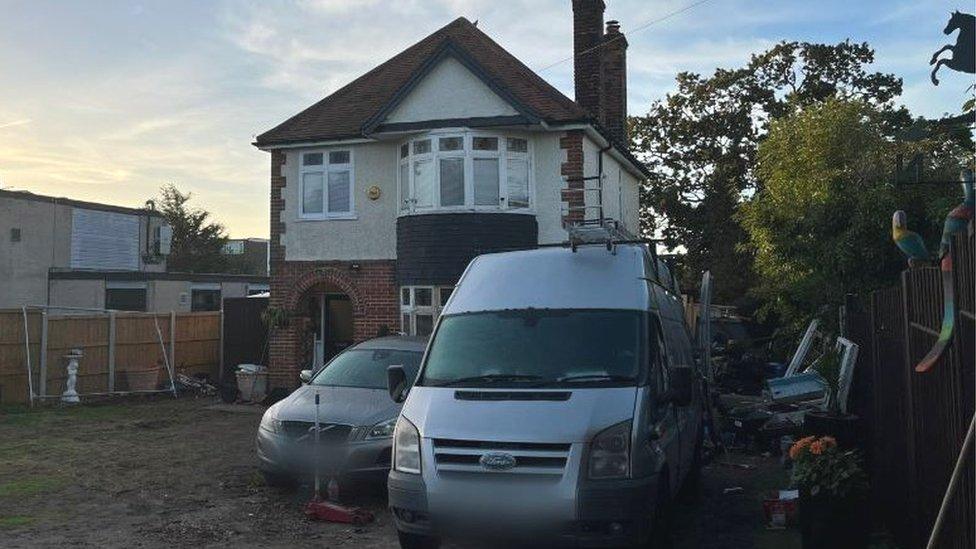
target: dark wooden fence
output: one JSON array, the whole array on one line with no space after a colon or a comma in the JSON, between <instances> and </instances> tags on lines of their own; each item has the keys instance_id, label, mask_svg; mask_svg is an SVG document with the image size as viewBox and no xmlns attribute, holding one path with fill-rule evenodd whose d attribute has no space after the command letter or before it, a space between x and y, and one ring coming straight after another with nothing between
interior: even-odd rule
<instances>
[{"instance_id":1,"label":"dark wooden fence","mask_svg":"<svg viewBox=\"0 0 976 549\"><path fill-rule=\"evenodd\" d=\"M866 302L849 301L847 308L847 335L861 346L854 384L854 410L864 419L864 450L870 466L874 508L900 545L906 548L924 547L974 412L976 326L974 322L974 237L961 235L953 243L956 327L950 349L929 373L916 373L913 368L937 339L943 314L943 292L939 268L927 268L904 271L899 285L873 293ZM938 548L974 548L974 486L972 454L965 477L951 505Z\"/></svg>"},{"instance_id":2,"label":"dark wooden fence","mask_svg":"<svg viewBox=\"0 0 976 549\"><path fill-rule=\"evenodd\" d=\"M221 380L232 380L238 364L267 364L268 354L267 342L268 338L267 328L261 318L268 305L269 299L265 297L244 297L240 298L227 298L223 300L224 371Z\"/></svg>"}]
</instances>

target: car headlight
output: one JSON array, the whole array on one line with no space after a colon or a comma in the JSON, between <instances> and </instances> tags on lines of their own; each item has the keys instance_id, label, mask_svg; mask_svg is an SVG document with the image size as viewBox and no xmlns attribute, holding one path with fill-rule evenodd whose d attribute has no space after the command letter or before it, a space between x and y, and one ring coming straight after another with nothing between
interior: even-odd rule
<instances>
[{"instance_id":1,"label":"car headlight","mask_svg":"<svg viewBox=\"0 0 976 549\"><path fill-rule=\"evenodd\" d=\"M393 465L395 470L400 472L416 474L421 474L421 460L420 437L419 432L415 426L409 421L401 416L397 422L394 432L394 456Z\"/></svg>"},{"instance_id":2,"label":"car headlight","mask_svg":"<svg viewBox=\"0 0 976 549\"><path fill-rule=\"evenodd\" d=\"M365 439L379 439L390 438L394 433L398 418L395 417L388 420L378 423L370 428L366 435Z\"/></svg>"},{"instance_id":3,"label":"car headlight","mask_svg":"<svg viewBox=\"0 0 976 549\"><path fill-rule=\"evenodd\" d=\"M260 429L267 431L274 434L282 433L282 422L278 420L273 409L268 409L263 416L260 425Z\"/></svg>"},{"instance_id":4,"label":"car headlight","mask_svg":"<svg viewBox=\"0 0 976 549\"><path fill-rule=\"evenodd\" d=\"M592 439L589 460L589 479L599 479L624 478L630 475L630 445L632 424L629 420L610 427L599 433Z\"/></svg>"}]
</instances>

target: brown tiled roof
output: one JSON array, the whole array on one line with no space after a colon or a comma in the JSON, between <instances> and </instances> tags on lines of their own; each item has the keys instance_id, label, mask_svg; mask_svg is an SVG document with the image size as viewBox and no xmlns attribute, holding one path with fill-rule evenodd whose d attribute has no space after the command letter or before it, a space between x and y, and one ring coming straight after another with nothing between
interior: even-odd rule
<instances>
[{"instance_id":1,"label":"brown tiled roof","mask_svg":"<svg viewBox=\"0 0 976 549\"><path fill-rule=\"evenodd\" d=\"M445 49L452 48L475 63L502 94L506 95L524 115L551 123L586 121L590 118L583 109L544 80L462 16L325 98L270 130L258 136L255 145L260 146L310 141L362 137L372 123L403 93L410 87L415 77L428 67Z\"/></svg>"}]
</instances>

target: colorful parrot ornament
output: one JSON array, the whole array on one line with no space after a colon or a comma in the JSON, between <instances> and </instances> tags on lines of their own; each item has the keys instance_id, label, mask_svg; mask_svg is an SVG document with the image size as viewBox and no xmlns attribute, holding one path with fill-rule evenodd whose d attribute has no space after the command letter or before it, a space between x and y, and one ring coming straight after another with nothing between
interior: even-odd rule
<instances>
[{"instance_id":1,"label":"colorful parrot ornament","mask_svg":"<svg viewBox=\"0 0 976 549\"><path fill-rule=\"evenodd\" d=\"M943 290L943 318L940 332L937 340L933 346L915 367L916 372L927 372L933 367L949 345L954 330L955 318L955 300L952 270L953 266L952 256L950 252L952 239L955 234L966 231L969 223L973 216L976 197L974 190L973 171L967 169L962 172L962 185L964 192L964 201L949 212L944 223L942 239L940 245L940 267Z\"/></svg>"},{"instance_id":2,"label":"colorful parrot ornament","mask_svg":"<svg viewBox=\"0 0 976 549\"><path fill-rule=\"evenodd\" d=\"M909 267L916 267L920 264L929 263L931 260L931 256L921 236L907 228L907 216L904 211L899 210L893 213L892 222L892 238L896 245L908 258Z\"/></svg>"}]
</instances>

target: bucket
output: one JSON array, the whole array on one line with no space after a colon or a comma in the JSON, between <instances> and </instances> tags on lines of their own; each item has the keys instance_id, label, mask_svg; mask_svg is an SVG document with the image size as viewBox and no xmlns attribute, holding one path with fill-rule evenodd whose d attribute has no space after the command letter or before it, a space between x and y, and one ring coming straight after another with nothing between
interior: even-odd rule
<instances>
[{"instance_id":1,"label":"bucket","mask_svg":"<svg viewBox=\"0 0 976 549\"><path fill-rule=\"evenodd\" d=\"M264 400L267 394L267 380L268 376L265 371L239 371L236 373L237 383L241 399L245 401L260 402Z\"/></svg>"}]
</instances>

